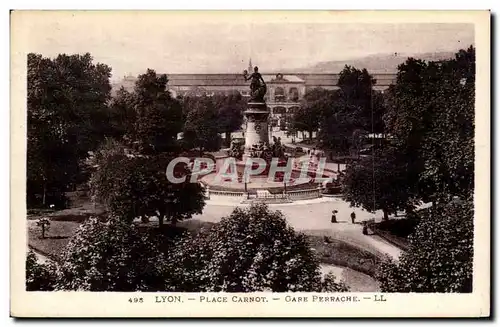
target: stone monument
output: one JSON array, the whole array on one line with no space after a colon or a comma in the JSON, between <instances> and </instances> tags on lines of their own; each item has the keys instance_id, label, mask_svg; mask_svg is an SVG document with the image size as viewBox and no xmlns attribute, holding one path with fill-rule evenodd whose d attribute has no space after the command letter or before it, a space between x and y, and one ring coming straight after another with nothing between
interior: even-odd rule
<instances>
[{"instance_id":1,"label":"stone monument","mask_svg":"<svg viewBox=\"0 0 500 327\"><path fill-rule=\"evenodd\" d=\"M258 67L254 67L254 71L250 76L247 70L244 70L243 75L246 81L251 80L250 89L250 97L247 109L244 114L247 124L246 123L245 140L244 157L248 157L253 146L263 143L267 145L269 144L269 135L268 122L269 112L264 97L267 91L267 86L261 75L258 71Z\"/></svg>"}]
</instances>

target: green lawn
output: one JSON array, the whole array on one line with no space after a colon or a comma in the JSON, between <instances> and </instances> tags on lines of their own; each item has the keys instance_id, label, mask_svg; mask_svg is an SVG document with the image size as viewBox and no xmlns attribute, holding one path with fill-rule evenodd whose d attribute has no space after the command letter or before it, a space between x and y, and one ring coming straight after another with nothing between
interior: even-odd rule
<instances>
[{"instance_id":1,"label":"green lawn","mask_svg":"<svg viewBox=\"0 0 500 327\"><path fill-rule=\"evenodd\" d=\"M28 220L34 220L38 219L43 216L48 218L52 221L72 221L80 223L91 216L100 216L104 214L104 210L99 206L95 206L88 202L76 207L52 212L48 211L44 212L45 211L28 211Z\"/></svg>"},{"instance_id":2,"label":"green lawn","mask_svg":"<svg viewBox=\"0 0 500 327\"><path fill-rule=\"evenodd\" d=\"M46 237L41 239L41 232L40 227L37 226L35 221L31 220L28 220L28 243L31 248L33 248L40 253L54 260L58 261L61 257L68 243L73 235L74 235L80 224L72 221L51 221L50 229L45 233Z\"/></svg>"},{"instance_id":3,"label":"green lawn","mask_svg":"<svg viewBox=\"0 0 500 327\"><path fill-rule=\"evenodd\" d=\"M34 218L28 220L28 242L29 246L44 255L56 261L60 260L71 238L76 232L81 223L89 216L85 215L76 215L72 213L68 215L59 215L50 218L51 222L50 229L46 233L46 238L41 238L41 229L36 224ZM197 220L188 220L177 224L178 230L184 230L193 233L199 232L202 228L209 228L214 224ZM153 222L149 224L141 224L142 227L150 228L154 228L157 226L157 222Z\"/></svg>"},{"instance_id":4,"label":"green lawn","mask_svg":"<svg viewBox=\"0 0 500 327\"><path fill-rule=\"evenodd\" d=\"M330 238L326 241L324 236L306 234L307 237L312 247L316 252L319 258L322 263L329 264L337 266L346 267L373 277L380 262L380 258L369 252L342 241Z\"/></svg>"},{"instance_id":5,"label":"green lawn","mask_svg":"<svg viewBox=\"0 0 500 327\"><path fill-rule=\"evenodd\" d=\"M349 268L345 268L342 274L343 281L349 287L352 292L380 292L380 283L374 278L368 275L354 270Z\"/></svg>"}]
</instances>

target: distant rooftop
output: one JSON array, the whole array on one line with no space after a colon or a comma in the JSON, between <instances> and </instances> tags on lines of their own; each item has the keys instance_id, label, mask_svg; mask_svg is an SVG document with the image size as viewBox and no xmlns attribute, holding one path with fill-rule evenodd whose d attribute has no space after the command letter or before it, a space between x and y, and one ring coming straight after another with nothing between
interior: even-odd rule
<instances>
[{"instance_id":1,"label":"distant rooftop","mask_svg":"<svg viewBox=\"0 0 500 327\"><path fill-rule=\"evenodd\" d=\"M220 87L240 89L248 87L250 82L245 80L242 74L167 74L168 80L168 87L173 88L181 87L182 88L194 88L198 87L203 88ZM336 88L338 82L339 74L329 73L312 74L306 73L278 73L276 74L262 74L264 81L269 84L291 83L292 84L304 84L306 88L314 88L319 87L332 88ZM374 89L379 90L383 90L395 82L396 74L392 73L379 74L375 73L371 75L377 80ZM138 77L129 75L124 77L123 80L112 83L113 91L117 90L122 86L131 92Z\"/></svg>"},{"instance_id":2,"label":"distant rooftop","mask_svg":"<svg viewBox=\"0 0 500 327\"><path fill-rule=\"evenodd\" d=\"M242 74L167 74L168 80L168 84L174 86L237 86L246 85L250 82L245 81ZM304 83L307 85L336 85L337 83L339 74L304 74L299 73L295 74L264 74L262 75L266 83ZM372 74L377 81L377 85L385 86L390 84L395 80L396 74ZM121 82L133 83L138 78L130 75L125 77Z\"/></svg>"}]
</instances>

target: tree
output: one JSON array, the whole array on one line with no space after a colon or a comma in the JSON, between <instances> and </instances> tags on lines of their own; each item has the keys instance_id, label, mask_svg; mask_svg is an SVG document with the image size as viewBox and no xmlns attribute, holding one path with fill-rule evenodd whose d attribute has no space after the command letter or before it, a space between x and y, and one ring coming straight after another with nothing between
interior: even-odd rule
<instances>
[{"instance_id":1,"label":"tree","mask_svg":"<svg viewBox=\"0 0 500 327\"><path fill-rule=\"evenodd\" d=\"M319 146L324 149L329 149L334 151L339 154L344 155L348 154L350 149L357 144L357 139L353 137L360 129L362 124L359 121L359 108L349 104L343 99L338 97L332 99L329 110L325 111L320 123L320 130L318 133Z\"/></svg>"},{"instance_id":2,"label":"tree","mask_svg":"<svg viewBox=\"0 0 500 327\"><path fill-rule=\"evenodd\" d=\"M140 152L146 154L169 152L177 150L177 136L182 130L183 118L182 107L180 103L177 99L172 98L170 93L166 88L168 80L166 74L158 75L153 69L148 69L146 73L139 76L134 88L133 101L131 105L135 108L135 118L134 129L131 133L130 139L134 142Z\"/></svg>"},{"instance_id":3,"label":"tree","mask_svg":"<svg viewBox=\"0 0 500 327\"><path fill-rule=\"evenodd\" d=\"M178 276L183 274L182 283L178 285L175 291L189 291L193 292L208 291L242 292L263 291L283 292L288 291L321 291L323 286L329 285L329 291L347 291L346 287L342 284L332 283L331 277L326 282L322 281L318 261L303 234L296 234L294 230L288 226L281 212L277 211L271 211L264 205L255 205L245 210L236 208L231 215L209 229L189 238L177 246L175 257L172 261L177 263Z\"/></svg>"},{"instance_id":4,"label":"tree","mask_svg":"<svg viewBox=\"0 0 500 327\"><path fill-rule=\"evenodd\" d=\"M370 107L372 87L376 84L376 80L371 76L365 68L361 70L346 64L343 69L339 74L339 79L337 84L342 92L342 96L349 102L354 105L354 104L364 108L365 107Z\"/></svg>"},{"instance_id":5,"label":"tree","mask_svg":"<svg viewBox=\"0 0 500 327\"><path fill-rule=\"evenodd\" d=\"M319 129L317 136L318 142L320 147L326 150L331 150L343 155L348 154L350 149L359 143L355 136L357 131L361 132L365 130L366 123L363 115L364 109L359 105L360 101L355 97L360 91L356 86L352 87L348 85L350 76L344 70L338 83L345 88L337 91L332 91L320 89L314 89L306 93L303 105L296 116L294 116L294 128L300 130L309 129L310 131Z\"/></svg>"},{"instance_id":6,"label":"tree","mask_svg":"<svg viewBox=\"0 0 500 327\"><path fill-rule=\"evenodd\" d=\"M376 79L373 78L365 68L361 70L351 66L346 65L339 75L338 85L340 89L340 96L349 106L353 106L359 108L359 115L358 120L362 128L366 131L377 133L383 133L384 129L383 116L385 109L383 102L383 98L381 93L373 90L373 88L376 84Z\"/></svg>"},{"instance_id":7,"label":"tree","mask_svg":"<svg viewBox=\"0 0 500 327\"><path fill-rule=\"evenodd\" d=\"M308 132L310 141L312 137L314 131L318 129L319 120L319 116L315 115L315 113L311 111L304 107L300 107L292 116L293 122L293 130L304 132L304 131Z\"/></svg>"},{"instance_id":8,"label":"tree","mask_svg":"<svg viewBox=\"0 0 500 327\"><path fill-rule=\"evenodd\" d=\"M89 151L94 149L110 131L106 113L107 103L110 98L111 86L109 82L111 70L108 66L99 63L95 64L90 54L69 56L62 54L53 59L45 58L38 54L29 53L28 58L28 92L27 165L27 182L28 204L36 202L36 194L42 194L41 204L46 205L46 196L49 191L63 193L70 187L84 180L80 170L80 161L87 157Z\"/></svg>"},{"instance_id":9,"label":"tree","mask_svg":"<svg viewBox=\"0 0 500 327\"><path fill-rule=\"evenodd\" d=\"M192 148L198 148L201 156L204 151L215 151L220 149L220 138L219 134L220 128L218 125L218 112L211 98L207 97L198 97L189 99L184 104L185 106L189 105L189 109L184 111L188 113L184 127L183 137L185 142Z\"/></svg>"},{"instance_id":10,"label":"tree","mask_svg":"<svg viewBox=\"0 0 500 327\"><path fill-rule=\"evenodd\" d=\"M123 87L121 87L111 101L109 108L109 115L110 127L112 131L110 135L116 139L120 139L128 133L134 130L134 126L136 122L136 111L134 105L134 94L128 91Z\"/></svg>"},{"instance_id":11,"label":"tree","mask_svg":"<svg viewBox=\"0 0 500 327\"><path fill-rule=\"evenodd\" d=\"M396 149L384 149L384 152L378 151L375 157L371 157L362 158L359 162L348 166L343 181L343 198L354 206L360 206L369 211L382 210L384 214L384 219L387 220L390 213L394 213L397 210L405 210L413 205L414 197L412 190L411 184L414 179L408 173L407 164L404 157L397 153Z\"/></svg>"},{"instance_id":12,"label":"tree","mask_svg":"<svg viewBox=\"0 0 500 327\"><path fill-rule=\"evenodd\" d=\"M412 168L419 176L419 194L424 201L445 202L452 196L457 195L465 198L472 193L474 181L474 93L475 49L471 47L466 50L460 50L453 59L437 62L426 62L410 58L403 64L399 66L396 84L390 88L387 97L388 109L384 118L387 128L397 141L400 152L405 152L412 164Z\"/></svg>"},{"instance_id":13,"label":"tree","mask_svg":"<svg viewBox=\"0 0 500 327\"><path fill-rule=\"evenodd\" d=\"M413 235L410 236L410 249L403 253L397 263L388 261L379 268L378 277L381 283L381 292L426 292L430 293L455 292L472 292L473 256L473 240L474 236L473 219L473 203L469 201L460 201L432 207L432 210L426 210L418 212L420 221Z\"/></svg>"},{"instance_id":14,"label":"tree","mask_svg":"<svg viewBox=\"0 0 500 327\"><path fill-rule=\"evenodd\" d=\"M421 151L425 161L422 178L436 186L438 192L466 198L470 196L474 188L474 125L475 85L474 81L475 61L475 51L472 47L466 51L462 50L457 54L455 59L438 64L429 63L429 87L426 91L425 97L429 98L429 108L432 118L429 122L429 128L424 135Z\"/></svg>"},{"instance_id":15,"label":"tree","mask_svg":"<svg viewBox=\"0 0 500 327\"><path fill-rule=\"evenodd\" d=\"M132 292L142 291L169 291L169 276L166 267L167 258L158 248L158 241L146 233L141 232L138 228L123 220L111 217L108 221L103 221L96 218L91 218L83 223L69 243L64 254L57 279L57 290L64 290Z\"/></svg>"},{"instance_id":16,"label":"tree","mask_svg":"<svg viewBox=\"0 0 500 327\"><path fill-rule=\"evenodd\" d=\"M94 203L101 203L109 206L110 195L114 190L116 186L116 183L129 174L125 169L124 163L128 162L128 155L138 155L138 153L133 152L122 143L116 140L117 139L107 138L89 159L87 163L92 172L89 181L90 194L91 198Z\"/></svg>"},{"instance_id":17,"label":"tree","mask_svg":"<svg viewBox=\"0 0 500 327\"><path fill-rule=\"evenodd\" d=\"M292 143L295 143L295 137L297 137L298 131L295 127L295 125L292 119L288 119L285 117L284 119L283 116L280 120L280 126L284 126L286 130L285 132L287 137L292 137ZM280 128L283 129L283 127Z\"/></svg>"},{"instance_id":18,"label":"tree","mask_svg":"<svg viewBox=\"0 0 500 327\"><path fill-rule=\"evenodd\" d=\"M92 176L92 193L96 201L106 204L112 214L128 222L132 221L136 218L146 219L154 216L158 217L160 229L166 221L175 224L179 221L190 218L193 214L201 213L204 206L204 188L198 183L190 183L191 173L186 164L179 163L175 166L174 175L178 178L185 177L185 181L180 183L169 181L166 174L167 167L174 156L166 154L152 156L136 155L132 154L124 157L118 150L118 154L110 154L106 156L107 160L101 164Z\"/></svg>"},{"instance_id":19,"label":"tree","mask_svg":"<svg viewBox=\"0 0 500 327\"><path fill-rule=\"evenodd\" d=\"M332 92L330 91L319 88L315 88L307 92L306 93L299 109L292 115L292 129L298 131L306 131L309 133L309 137L312 141L312 133L318 129L322 115L328 110L332 103Z\"/></svg>"},{"instance_id":20,"label":"tree","mask_svg":"<svg viewBox=\"0 0 500 327\"><path fill-rule=\"evenodd\" d=\"M353 131L352 135L351 144L351 148L355 150L359 158L361 150L366 143L366 137L368 133L362 129L358 129Z\"/></svg>"},{"instance_id":21,"label":"tree","mask_svg":"<svg viewBox=\"0 0 500 327\"><path fill-rule=\"evenodd\" d=\"M240 129L242 125L243 121L243 113L245 106L245 102L243 98L239 92L232 92L228 95L220 95L213 97L214 106L218 109L218 125L221 133L225 133L226 145L229 146L231 145L231 133L236 131Z\"/></svg>"}]
</instances>

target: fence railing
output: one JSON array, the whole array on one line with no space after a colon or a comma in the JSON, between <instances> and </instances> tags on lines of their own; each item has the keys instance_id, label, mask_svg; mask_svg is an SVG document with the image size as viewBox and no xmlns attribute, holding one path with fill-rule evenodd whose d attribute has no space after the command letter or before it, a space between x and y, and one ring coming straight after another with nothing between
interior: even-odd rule
<instances>
[{"instance_id":1,"label":"fence railing","mask_svg":"<svg viewBox=\"0 0 500 327\"><path fill-rule=\"evenodd\" d=\"M308 199L317 198L321 197L321 188L315 188L313 189L298 190L292 191L288 191L287 194L288 195L290 199Z\"/></svg>"},{"instance_id":2,"label":"fence railing","mask_svg":"<svg viewBox=\"0 0 500 327\"><path fill-rule=\"evenodd\" d=\"M207 191L207 195L210 199L210 196L219 196L238 197L243 197L245 193L243 192L228 191L220 190L209 190Z\"/></svg>"},{"instance_id":3,"label":"fence railing","mask_svg":"<svg viewBox=\"0 0 500 327\"><path fill-rule=\"evenodd\" d=\"M241 198L242 200L247 199L272 199L297 200L312 199L322 197L322 188L320 187L311 189L297 190L289 191L281 193L259 192L255 192L249 193L237 191L219 190L214 190L209 188L211 187L205 187L205 196L208 200L213 196L223 196L236 199Z\"/></svg>"}]
</instances>

